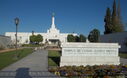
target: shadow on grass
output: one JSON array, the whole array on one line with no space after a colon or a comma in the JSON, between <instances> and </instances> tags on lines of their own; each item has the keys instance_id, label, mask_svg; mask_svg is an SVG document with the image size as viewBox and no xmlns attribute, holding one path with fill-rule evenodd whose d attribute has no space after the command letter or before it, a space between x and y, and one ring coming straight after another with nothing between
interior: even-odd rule
<instances>
[{"instance_id":1,"label":"shadow on grass","mask_svg":"<svg viewBox=\"0 0 127 78\"><path fill-rule=\"evenodd\" d=\"M54 61L57 65L58 67L60 64L59 65L60 61L60 57L47 57L53 60L53 63Z\"/></svg>"}]
</instances>

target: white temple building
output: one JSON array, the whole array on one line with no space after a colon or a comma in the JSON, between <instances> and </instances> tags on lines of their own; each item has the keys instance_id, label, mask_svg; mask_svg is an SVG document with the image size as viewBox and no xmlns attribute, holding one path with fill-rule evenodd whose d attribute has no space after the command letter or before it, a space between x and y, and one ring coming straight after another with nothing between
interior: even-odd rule
<instances>
[{"instance_id":1,"label":"white temple building","mask_svg":"<svg viewBox=\"0 0 127 78\"><path fill-rule=\"evenodd\" d=\"M60 30L57 29L55 25L55 18L53 14L52 19L52 21L51 28L47 30L47 33L34 33L34 35L38 35L39 34L43 36L43 42L42 43L48 42L49 44L56 43L61 42L59 43L67 42L67 38L68 34L77 35L76 33L60 33ZM18 32L18 37L17 35L18 43L21 44L29 44L30 43L30 39L28 38L33 34L30 32ZM15 36L16 32L7 32L6 31L5 36L7 36L11 37L12 42L15 43L16 39Z\"/></svg>"}]
</instances>

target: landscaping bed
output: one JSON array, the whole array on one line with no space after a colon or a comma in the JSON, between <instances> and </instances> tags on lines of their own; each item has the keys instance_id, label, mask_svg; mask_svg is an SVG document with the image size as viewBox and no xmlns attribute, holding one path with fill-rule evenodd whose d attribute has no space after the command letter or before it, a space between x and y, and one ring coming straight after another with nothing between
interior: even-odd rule
<instances>
[{"instance_id":1,"label":"landscaping bed","mask_svg":"<svg viewBox=\"0 0 127 78\"><path fill-rule=\"evenodd\" d=\"M32 53L33 51L33 49L29 48L23 48L25 49L20 49L16 51L17 50L5 52L4 53L0 53L0 70L9 65L15 62L28 55ZM15 56L17 53L18 58L16 59L15 60Z\"/></svg>"},{"instance_id":2,"label":"landscaping bed","mask_svg":"<svg viewBox=\"0 0 127 78\"><path fill-rule=\"evenodd\" d=\"M123 73L123 69L127 69L127 68L126 66L116 65L98 65L98 66L97 65L93 66L70 66L56 67L51 68L48 70L56 75L63 77L72 78L125 78L125 75Z\"/></svg>"},{"instance_id":3,"label":"landscaping bed","mask_svg":"<svg viewBox=\"0 0 127 78\"><path fill-rule=\"evenodd\" d=\"M125 73L127 76L127 64L126 66L120 65L100 65L88 66L90 65L86 66L67 66L59 67L61 52L59 51L49 50L48 53L48 60L49 70L50 72L63 78L125 78ZM122 58L127 58L127 53L119 53L119 56Z\"/></svg>"}]
</instances>

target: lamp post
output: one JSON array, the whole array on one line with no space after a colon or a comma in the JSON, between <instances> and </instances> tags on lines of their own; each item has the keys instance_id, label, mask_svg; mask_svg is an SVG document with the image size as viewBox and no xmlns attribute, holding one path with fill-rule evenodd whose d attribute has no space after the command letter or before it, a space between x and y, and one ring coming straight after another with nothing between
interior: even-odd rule
<instances>
[{"instance_id":1,"label":"lamp post","mask_svg":"<svg viewBox=\"0 0 127 78\"><path fill-rule=\"evenodd\" d=\"M15 33L16 39L16 53L17 51L17 34L19 21L19 18L16 17L14 20L15 21L16 29L16 35ZM15 55L16 59L18 58L17 54Z\"/></svg>"}]
</instances>

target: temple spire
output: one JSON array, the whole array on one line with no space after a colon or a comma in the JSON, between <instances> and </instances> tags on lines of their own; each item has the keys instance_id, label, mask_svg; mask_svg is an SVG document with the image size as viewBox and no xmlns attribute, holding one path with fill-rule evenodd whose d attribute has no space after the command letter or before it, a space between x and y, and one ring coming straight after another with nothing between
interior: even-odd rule
<instances>
[{"instance_id":1,"label":"temple spire","mask_svg":"<svg viewBox=\"0 0 127 78\"><path fill-rule=\"evenodd\" d=\"M51 28L55 28L55 16L54 18L55 14L53 12L52 14L52 23Z\"/></svg>"}]
</instances>

